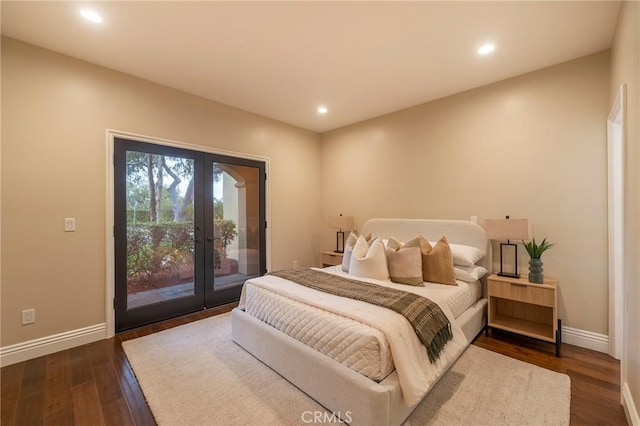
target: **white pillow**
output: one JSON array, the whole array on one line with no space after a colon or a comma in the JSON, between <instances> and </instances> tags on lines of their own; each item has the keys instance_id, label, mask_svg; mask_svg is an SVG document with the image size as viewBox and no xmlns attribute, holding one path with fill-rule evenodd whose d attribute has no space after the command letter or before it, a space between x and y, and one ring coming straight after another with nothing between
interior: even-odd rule
<instances>
[{"instance_id":1,"label":"white pillow","mask_svg":"<svg viewBox=\"0 0 640 426\"><path fill-rule=\"evenodd\" d=\"M349 267L352 251L354 246L357 241L357 236L352 230L344 244L344 250L342 264L342 271L347 272L349 271Z\"/></svg>"},{"instance_id":2,"label":"white pillow","mask_svg":"<svg viewBox=\"0 0 640 426\"><path fill-rule=\"evenodd\" d=\"M452 254L454 265L467 266L471 267L477 262L484 257L486 253L484 251L472 246L463 245L459 244L449 244Z\"/></svg>"},{"instance_id":3,"label":"white pillow","mask_svg":"<svg viewBox=\"0 0 640 426\"><path fill-rule=\"evenodd\" d=\"M464 266L454 265L455 278L462 281L469 282L474 282L478 280L488 273L488 271L486 268L477 265L469 267Z\"/></svg>"},{"instance_id":4,"label":"white pillow","mask_svg":"<svg viewBox=\"0 0 640 426\"><path fill-rule=\"evenodd\" d=\"M389 280L389 274L384 244L378 237L369 245L364 236L360 236L352 250L349 267L349 274L364 277L385 280Z\"/></svg>"},{"instance_id":5,"label":"white pillow","mask_svg":"<svg viewBox=\"0 0 640 426\"><path fill-rule=\"evenodd\" d=\"M344 244L344 248L342 264L341 268L343 272L349 272L349 268L352 250L357 241L358 237L358 233L351 231L345 243ZM372 240L371 233L364 237L369 244Z\"/></svg>"}]
</instances>

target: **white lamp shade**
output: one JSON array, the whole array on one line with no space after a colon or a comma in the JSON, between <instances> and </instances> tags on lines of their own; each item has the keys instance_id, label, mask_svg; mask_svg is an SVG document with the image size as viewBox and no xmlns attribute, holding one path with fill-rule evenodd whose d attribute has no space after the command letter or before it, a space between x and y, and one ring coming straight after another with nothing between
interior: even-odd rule
<instances>
[{"instance_id":1,"label":"white lamp shade","mask_svg":"<svg viewBox=\"0 0 640 426\"><path fill-rule=\"evenodd\" d=\"M353 226L354 218L350 216L333 216L329 218L329 228L345 230L352 230Z\"/></svg>"},{"instance_id":2,"label":"white lamp shade","mask_svg":"<svg viewBox=\"0 0 640 426\"><path fill-rule=\"evenodd\" d=\"M529 239L529 230L528 219L500 219L496 220L492 219L485 219L484 226L486 232L487 238L491 240L497 240L501 241L506 240L524 240Z\"/></svg>"}]
</instances>

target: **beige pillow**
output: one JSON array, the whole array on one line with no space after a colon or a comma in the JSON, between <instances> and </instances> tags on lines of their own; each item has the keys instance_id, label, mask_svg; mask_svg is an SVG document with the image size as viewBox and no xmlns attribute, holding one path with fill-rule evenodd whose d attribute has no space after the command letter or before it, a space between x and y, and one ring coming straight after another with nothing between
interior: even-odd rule
<instances>
[{"instance_id":1,"label":"beige pillow","mask_svg":"<svg viewBox=\"0 0 640 426\"><path fill-rule=\"evenodd\" d=\"M417 247L404 247L396 240L391 237L387 243L386 254L390 278L392 282L417 286L423 286L423 280L421 250Z\"/></svg>"},{"instance_id":2,"label":"beige pillow","mask_svg":"<svg viewBox=\"0 0 640 426\"><path fill-rule=\"evenodd\" d=\"M421 251L422 263L422 271L424 281L449 285L456 285L454 267L452 254L447 240L444 236L432 247L428 240L421 236L418 236L406 243L403 247L419 247Z\"/></svg>"},{"instance_id":3,"label":"beige pillow","mask_svg":"<svg viewBox=\"0 0 640 426\"><path fill-rule=\"evenodd\" d=\"M364 277L385 280L389 280L389 275L386 258L384 245L380 239L376 238L370 245L363 236L359 236L351 254L349 269L349 274Z\"/></svg>"}]
</instances>

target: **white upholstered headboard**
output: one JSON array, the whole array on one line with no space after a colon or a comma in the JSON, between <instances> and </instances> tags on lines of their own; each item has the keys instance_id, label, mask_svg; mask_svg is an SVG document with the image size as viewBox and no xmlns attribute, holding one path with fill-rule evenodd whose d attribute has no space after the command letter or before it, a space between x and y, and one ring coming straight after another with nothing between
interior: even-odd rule
<instances>
[{"instance_id":1,"label":"white upholstered headboard","mask_svg":"<svg viewBox=\"0 0 640 426\"><path fill-rule=\"evenodd\" d=\"M361 234L365 235L370 233L374 236L387 239L393 237L400 241L406 241L418 235L422 235L430 241L437 241L444 235L450 243L467 245L481 249L488 254L478 263L492 272L492 261L491 244L487 239L484 229L478 225L469 221L457 220L411 219L377 218L368 220L362 227Z\"/></svg>"}]
</instances>

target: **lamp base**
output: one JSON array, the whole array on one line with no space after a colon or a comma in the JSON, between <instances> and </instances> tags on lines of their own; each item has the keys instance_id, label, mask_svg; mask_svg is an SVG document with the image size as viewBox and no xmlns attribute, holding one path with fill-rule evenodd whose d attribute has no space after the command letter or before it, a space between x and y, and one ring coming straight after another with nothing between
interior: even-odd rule
<instances>
[{"instance_id":1,"label":"lamp base","mask_svg":"<svg viewBox=\"0 0 640 426\"><path fill-rule=\"evenodd\" d=\"M507 243L500 243L500 272L496 275L512 278L519 278L521 274L518 274L518 255L517 244L514 244L507 240ZM503 266L503 250L505 246L512 246L514 249L514 272L505 272Z\"/></svg>"},{"instance_id":2,"label":"lamp base","mask_svg":"<svg viewBox=\"0 0 640 426\"><path fill-rule=\"evenodd\" d=\"M345 233L340 229L336 234L336 248L335 252L338 253L344 253L344 249Z\"/></svg>"},{"instance_id":3,"label":"lamp base","mask_svg":"<svg viewBox=\"0 0 640 426\"><path fill-rule=\"evenodd\" d=\"M520 278L520 274L510 273L505 272L501 272L496 274L499 276L511 278Z\"/></svg>"}]
</instances>

